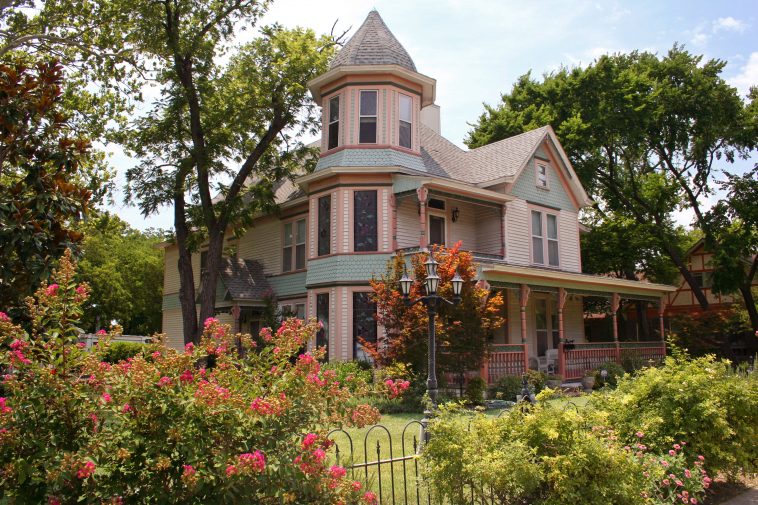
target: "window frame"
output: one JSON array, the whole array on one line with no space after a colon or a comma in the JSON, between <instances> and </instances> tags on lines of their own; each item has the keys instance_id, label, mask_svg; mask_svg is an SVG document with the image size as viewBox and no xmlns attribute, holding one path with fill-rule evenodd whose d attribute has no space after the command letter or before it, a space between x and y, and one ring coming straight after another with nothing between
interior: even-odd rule
<instances>
[{"instance_id":1,"label":"window frame","mask_svg":"<svg viewBox=\"0 0 758 505\"><path fill-rule=\"evenodd\" d=\"M548 169L549 163L541 161L535 161L535 184L537 188L545 190L549 190L550 188L549 174ZM544 184L541 183L541 175L540 168L544 169Z\"/></svg>"},{"instance_id":2,"label":"window frame","mask_svg":"<svg viewBox=\"0 0 758 505\"><path fill-rule=\"evenodd\" d=\"M321 346L325 347L326 352L323 361L328 362L329 358L330 323L331 307L331 296L329 291L321 291L315 293L315 298L314 302L315 308L315 317L320 324L319 330L317 331L314 344L316 347ZM325 300L325 312L323 312L319 309L324 308L320 302L320 301Z\"/></svg>"},{"instance_id":3,"label":"window frame","mask_svg":"<svg viewBox=\"0 0 758 505\"><path fill-rule=\"evenodd\" d=\"M360 90L359 95L358 140L358 144L365 144L369 145L373 144L377 144L378 138L378 90L365 89L367 90ZM364 142L361 138L362 127L364 123L363 118L369 119L373 118L374 130L374 140L371 142ZM374 103L375 113L372 115L363 113L363 93L373 93L374 97ZM366 122L367 125L369 122Z\"/></svg>"},{"instance_id":4,"label":"window frame","mask_svg":"<svg viewBox=\"0 0 758 505\"><path fill-rule=\"evenodd\" d=\"M332 220L331 216L332 210L332 197L331 193L317 198L317 227L316 225L317 242L316 247L317 257L325 256L331 254L331 232ZM325 223L322 222L322 201L326 201L325 200L329 202L326 212ZM325 224L326 237L322 237L321 232L322 232L322 224Z\"/></svg>"},{"instance_id":5,"label":"window frame","mask_svg":"<svg viewBox=\"0 0 758 505\"><path fill-rule=\"evenodd\" d=\"M429 245L437 244L432 241L431 230L432 232L431 224L432 218L441 219L443 227L442 229L443 239L443 243L438 245L446 246L447 242L448 234L448 222L446 213L443 211L435 211L428 208L427 231L427 241Z\"/></svg>"},{"instance_id":6,"label":"window frame","mask_svg":"<svg viewBox=\"0 0 758 505\"><path fill-rule=\"evenodd\" d=\"M307 218L303 217L296 217L283 222L282 225L282 273L287 273L300 271L306 269L307 257L307 249L306 249L308 230ZM302 242L298 242L298 223L303 221L303 231ZM287 227L291 226L292 239L292 243L287 246ZM302 265L298 267L298 251L302 246ZM287 254L284 250L289 249L289 269L286 268L285 258Z\"/></svg>"},{"instance_id":7,"label":"window frame","mask_svg":"<svg viewBox=\"0 0 758 505\"><path fill-rule=\"evenodd\" d=\"M339 147L340 121L340 109L341 105L340 94L330 97L328 102L327 121L327 151ZM336 119L332 121L332 104L336 99L337 111ZM332 125L336 125L336 132L332 132Z\"/></svg>"},{"instance_id":8,"label":"window frame","mask_svg":"<svg viewBox=\"0 0 758 505\"><path fill-rule=\"evenodd\" d=\"M353 229L352 246L353 252L379 252L379 191L375 189L366 189L364 190L357 190L353 191L352 206ZM359 236L358 229L361 224L359 221L358 216L357 198L360 193L368 193L370 192L374 194L374 223L373 248L368 248L365 245L359 248L357 240Z\"/></svg>"},{"instance_id":9,"label":"window frame","mask_svg":"<svg viewBox=\"0 0 758 505\"><path fill-rule=\"evenodd\" d=\"M560 246L559 220L557 213L548 212L543 209L529 208L530 243L530 256L531 264L537 265L549 268L560 268L561 261ZM555 221L555 238L551 238L549 234L548 221L551 216ZM536 261L535 252L535 239L539 239L542 261ZM556 257L556 264L552 264L550 260L550 243L555 243ZM535 214L539 214L540 230L540 234L535 234L534 219Z\"/></svg>"},{"instance_id":10,"label":"window frame","mask_svg":"<svg viewBox=\"0 0 758 505\"><path fill-rule=\"evenodd\" d=\"M398 146L408 149L413 149L413 97L399 92L398 101ZM408 100L410 105L409 114L409 118L407 121L402 118L402 107L404 98ZM409 141L408 145L403 145L401 133L402 127L404 123L408 125L409 137Z\"/></svg>"},{"instance_id":11,"label":"window frame","mask_svg":"<svg viewBox=\"0 0 758 505\"><path fill-rule=\"evenodd\" d=\"M372 291L352 291L351 310L352 332L353 350L353 359L359 359L358 351L364 348L357 338L357 320L356 316L357 314L356 299L360 296L367 298L367 306L371 306L373 309L372 313L373 329L373 341L375 344L378 340L379 329L378 328L378 323L376 319L377 309L377 303L370 300ZM366 351L362 351L364 356L360 357L365 359ZM363 311L366 307L360 307Z\"/></svg>"}]
</instances>

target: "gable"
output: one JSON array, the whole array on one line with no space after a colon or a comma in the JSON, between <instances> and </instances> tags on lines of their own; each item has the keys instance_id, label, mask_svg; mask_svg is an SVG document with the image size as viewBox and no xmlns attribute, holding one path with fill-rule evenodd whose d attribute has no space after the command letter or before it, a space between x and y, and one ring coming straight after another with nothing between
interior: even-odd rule
<instances>
[{"instance_id":1,"label":"gable","mask_svg":"<svg viewBox=\"0 0 758 505\"><path fill-rule=\"evenodd\" d=\"M553 161L547 161L549 157L543 145L535 151L535 155L530 159L510 190L510 194L526 201L558 209L576 211L577 207L569 193L569 190L562 175L558 173L558 170ZM538 162L547 164L548 189L537 187L536 166Z\"/></svg>"}]
</instances>

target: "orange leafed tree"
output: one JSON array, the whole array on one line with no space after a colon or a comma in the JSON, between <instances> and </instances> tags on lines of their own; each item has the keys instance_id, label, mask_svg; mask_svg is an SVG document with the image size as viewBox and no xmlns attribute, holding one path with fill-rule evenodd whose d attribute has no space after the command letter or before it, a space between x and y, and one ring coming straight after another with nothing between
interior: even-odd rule
<instances>
[{"instance_id":1,"label":"orange leafed tree","mask_svg":"<svg viewBox=\"0 0 758 505\"><path fill-rule=\"evenodd\" d=\"M454 307L444 303L438 306L436 325L439 370L458 373L478 369L486 357L494 331L506 322L502 316L503 299L501 293L493 293L475 284L476 266L470 253L460 250L460 241L451 248L435 247L431 253L439 264L438 273L440 280L438 294L450 300L453 296L451 281L457 271L464 280L461 303ZM386 331L379 335L376 344L363 342L368 352L378 364L385 365L395 362L410 363L416 372L426 372L428 337L428 319L426 307L420 303L408 308L405 304L398 283L406 268L406 257L399 254L389 261L386 274L371 282L377 309L377 321ZM427 253L419 253L410 257L410 266L414 280L409 297L414 300L424 295L426 274L423 263L427 260Z\"/></svg>"}]
</instances>

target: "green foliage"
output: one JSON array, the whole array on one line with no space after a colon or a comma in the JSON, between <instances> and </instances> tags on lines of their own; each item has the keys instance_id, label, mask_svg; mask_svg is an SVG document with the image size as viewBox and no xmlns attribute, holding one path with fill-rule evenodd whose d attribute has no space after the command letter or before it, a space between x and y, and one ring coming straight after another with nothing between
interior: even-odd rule
<instances>
[{"instance_id":1,"label":"green foliage","mask_svg":"<svg viewBox=\"0 0 758 505\"><path fill-rule=\"evenodd\" d=\"M483 487L486 491L491 487L499 503L510 504L524 503L545 504L581 503L586 504L635 504L643 502L641 495L646 489L641 467L631 454L614 441L605 430L590 430L585 424L590 421L572 409L563 409L542 404L533 409L513 409L500 419L476 415L470 425L453 411L445 408L431 426L431 438L423 454L424 466L434 487L454 504L470 503L469 486L473 485L476 493Z\"/></svg>"},{"instance_id":2,"label":"green foliage","mask_svg":"<svg viewBox=\"0 0 758 505\"><path fill-rule=\"evenodd\" d=\"M336 361L323 364L322 370L330 370L334 372L336 380L352 391L364 389L367 384L371 384L373 379L370 364L362 361Z\"/></svg>"},{"instance_id":3,"label":"green foliage","mask_svg":"<svg viewBox=\"0 0 758 505\"><path fill-rule=\"evenodd\" d=\"M110 343L102 354L102 360L107 363L114 364L134 357L138 355L144 355L149 346L146 344L135 342L128 342L117 341Z\"/></svg>"},{"instance_id":4,"label":"green foliage","mask_svg":"<svg viewBox=\"0 0 758 505\"><path fill-rule=\"evenodd\" d=\"M594 374L595 381L592 389L615 388L619 379L626 373L624 367L614 362L608 362L595 369ZM607 376L604 381L602 377L602 370L606 370Z\"/></svg>"},{"instance_id":5,"label":"green foliage","mask_svg":"<svg viewBox=\"0 0 758 505\"><path fill-rule=\"evenodd\" d=\"M617 389L599 399L602 408L608 411L610 424L618 431L620 437L629 443L635 442L637 432L643 433L649 450L666 453L674 443L686 440L691 450L704 456L706 465L713 471L724 471L734 476L739 470L754 471L758 460L758 450L754 441L758 435L758 378L753 374L746 377L734 372L728 362L717 360L712 356L690 359L679 351L667 358L663 366L640 371L634 377L628 376L619 379Z\"/></svg>"},{"instance_id":6,"label":"green foliage","mask_svg":"<svg viewBox=\"0 0 758 505\"><path fill-rule=\"evenodd\" d=\"M21 311L24 298L31 295L42 280L47 278L55 260L67 249L80 245L83 235L71 226L88 213L92 194L82 180L92 159L89 142L70 127L60 107L61 87L64 82L62 68L54 62L29 67L21 63L0 64L0 115L3 119L0 125L0 265L0 307L13 312Z\"/></svg>"},{"instance_id":7,"label":"green foliage","mask_svg":"<svg viewBox=\"0 0 758 505\"><path fill-rule=\"evenodd\" d=\"M472 405L481 405L484 400L485 394L487 390L487 384L481 377L475 377L470 380L466 386L465 395L466 402Z\"/></svg>"},{"instance_id":8,"label":"green foliage","mask_svg":"<svg viewBox=\"0 0 758 505\"><path fill-rule=\"evenodd\" d=\"M76 283L74 268L68 252L48 285L42 285L28 307L33 320L29 334L0 312L0 366L13 365L13 370L3 381L6 396L0 398L0 495L9 503L137 502L142 503L335 503L356 504L362 499L340 467L335 471L327 468L327 432L330 426L360 427L376 422L380 414L369 406L347 404L354 393L337 382L333 370L320 370L320 352L299 354L305 342L314 339L318 325L289 318L278 331L263 330L265 345L253 347L250 336L241 337L245 358L237 353L238 338L213 318L206 320L200 346L189 345L181 354L158 343L147 345L147 352L113 365L101 360L110 350L106 339L91 352L76 346L82 304L87 297L87 285ZM213 369L197 368L197 363L215 361ZM370 394L368 388L357 393Z\"/></svg>"},{"instance_id":9,"label":"green foliage","mask_svg":"<svg viewBox=\"0 0 758 505\"><path fill-rule=\"evenodd\" d=\"M490 396L499 398L510 401L515 401L517 395L521 395L523 387L523 377L519 376L511 376L505 375L498 380L490 389ZM546 387L547 375L536 370L528 370L526 373L527 382L531 390L535 395L541 392Z\"/></svg>"},{"instance_id":10,"label":"green foliage","mask_svg":"<svg viewBox=\"0 0 758 505\"><path fill-rule=\"evenodd\" d=\"M720 310L710 310L706 312L695 312L674 316L671 321L672 333L669 338L672 343L688 352L691 356L702 356L709 353L723 356L730 349L730 344L734 339L750 329L749 322L744 319L738 310L731 309L724 309Z\"/></svg>"},{"instance_id":11,"label":"green foliage","mask_svg":"<svg viewBox=\"0 0 758 505\"><path fill-rule=\"evenodd\" d=\"M82 228L85 238L81 248L83 252L78 271L79 278L89 284L92 299L97 301L86 305L82 324L84 329L94 332L116 320L122 327L124 334L147 335L160 331L163 284L163 253L157 246L163 239L162 233L152 231L142 232L134 229L118 217L103 213L88 221Z\"/></svg>"}]
</instances>

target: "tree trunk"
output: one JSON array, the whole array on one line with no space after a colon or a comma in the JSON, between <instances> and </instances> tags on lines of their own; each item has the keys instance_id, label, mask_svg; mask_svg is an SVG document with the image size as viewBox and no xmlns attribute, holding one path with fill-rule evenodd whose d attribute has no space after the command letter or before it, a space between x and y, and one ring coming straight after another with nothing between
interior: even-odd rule
<instances>
[{"instance_id":1,"label":"tree trunk","mask_svg":"<svg viewBox=\"0 0 758 505\"><path fill-rule=\"evenodd\" d=\"M750 281L748 284L740 286L739 290L742 294L746 309L750 318L752 328L754 331L758 331L758 310L756 309L756 305L755 300L753 296Z\"/></svg>"},{"instance_id":2,"label":"tree trunk","mask_svg":"<svg viewBox=\"0 0 758 505\"><path fill-rule=\"evenodd\" d=\"M669 256L676 266L680 273L691 289L693 294L703 310L708 310L709 306L709 303L701 287L696 284L692 275L677 251L673 248L666 245L665 247Z\"/></svg>"},{"instance_id":3,"label":"tree trunk","mask_svg":"<svg viewBox=\"0 0 758 505\"><path fill-rule=\"evenodd\" d=\"M180 279L180 288L179 295L182 314L183 331L185 344L198 342L198 329L195 297L194 276L192 268L191 255L187 246L187 241L189 232L184 213L184 196L180 189L175 194L174 200L175 210L175 225L177 244L179 254L178 267Z\"/></svg>"},{"instance_id":4,"label":"tree trunk","mask_svg":"<svg viewBox=\"0 0 758 505\"><path fill-rule=\"evenodd\" d=\"M215 304L216 286L220 269L223 247L224 234L223 230L211 229L209 232L208 247L204 271L201 278L200 307L200 322L205 321L206 319L214 316L215 308Z\"/></svg>"}]
</instances>

